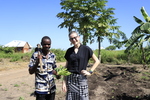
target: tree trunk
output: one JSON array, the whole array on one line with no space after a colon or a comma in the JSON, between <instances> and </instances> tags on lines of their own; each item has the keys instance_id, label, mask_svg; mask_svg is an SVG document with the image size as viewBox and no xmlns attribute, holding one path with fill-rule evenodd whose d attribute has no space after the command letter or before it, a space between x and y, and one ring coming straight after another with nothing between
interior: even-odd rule
<instances>
[{"instance_id":1,"label":"tree trunk","mask_svg":"<svg viewBox=\"0 0 150 100\"><path fill-rule=\"evenodd\" d=\"M142 54L142 60L143 68L146 69L146 61L144 49L142 44L141 46Z\"/></svg>"},{"instance_id":2,"label":"tree trunk","mask_svg":"<svg viewBox=\"0 0 150 100\"><path fill-rule=\"evenodd\" d=\"M101 44L100 37L98 37L98 58L101 64Z\"/></svg>"},{"instance_id":3,"label":"tree trunk","mask_svg":"<svg viewBox=\"0 0 150 100\"><path fill-rule=\"evenodd\" d=\"M83 35L83 43L82 41L83 45L85 45L87 44L88 34L87 36L87 32L84 28Z\"/></svg>"},{"instance_id":4,"label":"tree trunk","mask_svg":"<svg viewBox=\"0 0 150 100\"><path fill-rule=\"evenodd\" d=\"M128 59L128 64L132 63L130 62L131 60L131 53L130 52L126 55L129 55L127 56L128 58L127 61Z\"/></svg>"}]
</instances>

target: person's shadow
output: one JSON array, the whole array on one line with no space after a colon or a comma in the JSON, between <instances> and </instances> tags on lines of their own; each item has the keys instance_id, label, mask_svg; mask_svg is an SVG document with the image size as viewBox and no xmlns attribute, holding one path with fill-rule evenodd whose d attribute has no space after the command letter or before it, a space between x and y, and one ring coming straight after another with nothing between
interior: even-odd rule
<instances>
[{"instance_id":1,"label":"person's shadow","mask_svg":"<svg viewBox=\"0 0 150 100\"><path fill-rule=\"evenodd\" d=\"M32 96L36 97L35 96L35 92L33 92L29 95Z\"/></svg>"}]
</instances>

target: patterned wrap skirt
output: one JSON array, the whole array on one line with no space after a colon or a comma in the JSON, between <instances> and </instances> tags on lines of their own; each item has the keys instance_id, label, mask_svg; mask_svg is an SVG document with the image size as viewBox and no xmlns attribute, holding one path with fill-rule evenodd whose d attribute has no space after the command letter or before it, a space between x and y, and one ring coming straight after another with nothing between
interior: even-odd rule
<instances>
[{"instance_id":1,"label":"patterned wrap skirt","mask_svg":"<svg viewBox=\"0 0 150 100\"><path fill-rule=\"evenodd\" d=\"M88 85L87 81L87 77L81 74L74 74L74 73L66 77L67 92L66 96L66 100L89 100Z\"/></svg>"}]
</instances>

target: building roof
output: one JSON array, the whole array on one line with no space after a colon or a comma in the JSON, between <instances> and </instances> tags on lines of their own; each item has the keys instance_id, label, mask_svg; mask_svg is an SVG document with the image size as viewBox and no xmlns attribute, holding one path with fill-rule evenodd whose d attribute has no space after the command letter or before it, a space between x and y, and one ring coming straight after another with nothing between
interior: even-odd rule
<instances>
[{"instance_id":1,"label":"building roof","mask_svg":"<svg viewBox=\"0 0 150 100\"><path fill-rule=\"evenodd\" d=\"M27 42L28 44L30 47L31 49L31 46L28 42L18 40L14 40L10 42L3 46L6 47L24 47Z\"/></svg>"}]
</instances>

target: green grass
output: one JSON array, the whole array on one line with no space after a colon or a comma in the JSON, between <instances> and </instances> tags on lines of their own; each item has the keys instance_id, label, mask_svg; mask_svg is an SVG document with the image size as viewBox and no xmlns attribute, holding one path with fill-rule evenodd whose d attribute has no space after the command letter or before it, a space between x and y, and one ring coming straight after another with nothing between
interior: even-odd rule
<instances>
[{"instance_id":1,"label":"green grass","mask_svg":"<svg viewBox=\"0 0 150 100\"><path fill-rule=\"evenodd\" d=\"M19 97L19 100L25 100L24 97Z\"/></svg>"},{"instance_id":2,"label":"green grass","mask_svg":"<svg viewBox=\"0 0 150 100\"><path fill-rule=\"evenodd\" d=\"M6 89L5 87L4 91L8 91L7 87Z\"/></svg>"},{"instance_id":3,"label":"green grass","mask_svg":"<svg viewBox=\"0 0 150 100\"><path fill-rule=\"evenodd\" d=\"M135 50L132 54L131 52L129 57L129 54L125 54L124 51L125 50L108 50L102 49L101 52L101 63L117 64L119 65L120 64L134 63L135 64L142 64L141 52L140 54L139 50ZM8 58L9 60L10 58L10 62L23 61L29 61L32 54L34 50L32 52L28 53L21 53L11 52L11 49L10 52L9 51L9 49L6 49L6 52L4 51L0 51L0 62L4 61L2 59ZM50 49L50 51L54 53L56 56L57 63L58 62L64 62L66 61L64 57L64 56L66 52L66 50L58 49L52 49L54 48ZM98 57L98 50L94 50L93 52L94 52L97 57ZM93 60L90 59L90 62L93 63ZM5 53L7 52L9 52L9 53Z\"/></svg>"},{"instance_id":4,"label":"green grass","mask_svg":"<svg viewBox=\"0 0 150 100\"><path fill-rule=\"evenodd\" d=\"M14 87L20 87L20 85L16 84L15 83Z\"/></svg>"}]
</instances>

